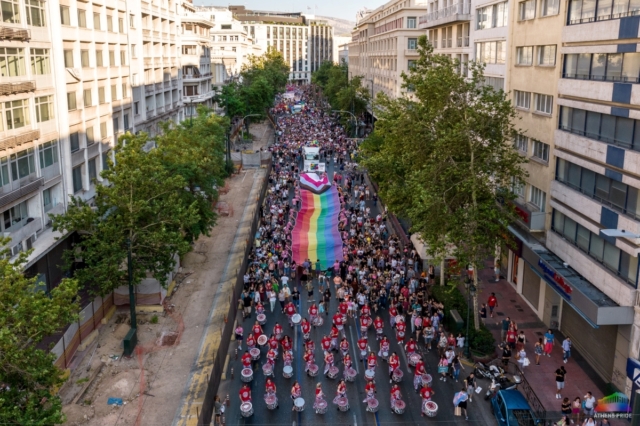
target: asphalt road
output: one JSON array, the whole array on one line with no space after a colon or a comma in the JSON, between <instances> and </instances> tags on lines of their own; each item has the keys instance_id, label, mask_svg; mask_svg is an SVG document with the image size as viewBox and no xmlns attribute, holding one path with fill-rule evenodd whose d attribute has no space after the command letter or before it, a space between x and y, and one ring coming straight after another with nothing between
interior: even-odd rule
<instances>
[{"instance_id":1,"label":"asphalt road","mask_svg":"<svg viewBox=\"0 0 640 426\"><path fill-rule=\"evenodd\" d=\"M404 378L400 384L404 401L407 406L405 412L400 415L393 413L390 406L390 388L387 363L379 358L376 373L377 398L381 407L376 414L366 412L364 403L365 393L364 363L358 361L357 341L360 337L359 318L349 319L345 327L345 333L350 345L351 355L358 373L355 382L347 382L347 394L351 410L341 413L332 402L336 392L338 380L343 377L342 357L335 352L335 365L340 366L340 372L337 379L330 379L322 375L324 364L320 341L324 335L328 335L331 327L331 318L336 311L335 289L331 283L333 297L323 326L311 329L311 337L316 343L315 362L321 370L317 377L308 377L304 371L302 331L299 326L290 329L285 315L280 312L279 303L276 303L275 311L271 313L266 303L267 323L262 328L269 337L277 320L283 327L285 335L289 335L294 342L293 378L285 379L282 374L283 363L281 357L277 361L274 375L279 404L279 409L268 410L264 401L265 378L261 367L266 361L266 346L262 349L261 358L254 365L253 379L250 383L254 414L246 418L241 416L238 393L241 387L241 357L246 347L235 357L236 342L230 346L227 380L221 383L219 393L223 399L228 393L231 403L225 412L226 425L291 425L296 426L329 423L336 425L394 425L423 423L497 425L496 421L490 412L489 403L482 398L476 398L468 404L469 422L453 414L453 395L462 387L462 383L456 383L449 379L446 383L437 379L437 351L426 352L420 347L427 371L434 379L432 386L435 394L432 400L439 406L436 418L421 417L421 398L413 389L413 371L409 370L404 350L397 344L394 330L390 327L388 311L379 312L385 323L385 334L391 342L391 352L396 352L400 357ZM306 403L304 412L293 412L290 390L294 380L298 380L302 388L302 396ZM326 414L316 414L312 406L315 399L315 385L320 381L329 407ZM312 300L308 299L306 289L299 287L301 297L299 313L308 318L307 310ZM377 353L379 347L375 337L375 331L371 326L368 332L369 347ZM256 317L255 313L243 322L246 337ZM379 203L376 208L370 200L367 204L371 209L374 216L379 212ZM460 373L461 380L470 372L472 368L468 367ZM317 286L312 299L320 302ZM333 174L333 164L328 164L328 173ZM479 385L486 389L487 383L480 380ZM234 379L230 374L230 369L234 369ZM407 341L410 330L408 326Z\"/></svg>"}]
</instances>

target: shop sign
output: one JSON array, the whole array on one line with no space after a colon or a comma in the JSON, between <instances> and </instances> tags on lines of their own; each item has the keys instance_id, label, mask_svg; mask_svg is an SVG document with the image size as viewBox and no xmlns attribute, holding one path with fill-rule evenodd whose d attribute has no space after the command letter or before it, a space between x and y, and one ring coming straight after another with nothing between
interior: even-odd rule
<instances>
[{"instance_id":1,"label":"shop sign","mask_svg":"<svg viewBox=\"0 0 640 426\"><path fill-rule=\"evenodd\" d=\"M571 299L572 287L566 282L564 278L555 271L540 258L537 265L544 271L545 276L549 279L551 284L570 300Z\"/></svg>"}]
</instances>

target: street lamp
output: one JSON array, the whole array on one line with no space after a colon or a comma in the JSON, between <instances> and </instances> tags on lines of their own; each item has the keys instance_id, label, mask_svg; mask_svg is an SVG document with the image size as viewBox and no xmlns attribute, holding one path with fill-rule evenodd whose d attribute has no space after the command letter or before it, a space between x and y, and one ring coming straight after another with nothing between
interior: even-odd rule
<instances>
[{"instance_id":1,"label":"street lamp","mask_svg":"<svg viewBox=\"0 0 640 426\"><path fill-rule=\"evenodd\" d=\"M132 261L131 244L131 240L127 238L126 242L128 251L127 255L128 271L128 284L129 288L130 310L131 322L129 331L124 339L124 356L131 356L137 343L137 324L135 308L135 297L133 283Z\"/></svg>"},{"instance_id":2,"label":"street lamp","mask_svg":"<svg viewBox=\"0 0 640 426\"><path fill-rule=\"evenodd\" d=\"M358 134L358 122L355 116L352 112L344 110L332 110L332 112L345 113L346 113L350 114L353 118L356 124L356 138Z\"/></svg>"},{"instance_id":3,"label":"street lamp","mask_svg":"<svg viewBox=\"0 0 640 426\"><path fill-rule=\"evenodd\" d=\"M474 296L476 292L476 288L473 284L469 284L468 289L467 287L468 293L467 316L466 326L465 347L465 355L469 360L471 357L469 343L469 329L470 321L471 301Z\"/></svg>"}]
</instances>

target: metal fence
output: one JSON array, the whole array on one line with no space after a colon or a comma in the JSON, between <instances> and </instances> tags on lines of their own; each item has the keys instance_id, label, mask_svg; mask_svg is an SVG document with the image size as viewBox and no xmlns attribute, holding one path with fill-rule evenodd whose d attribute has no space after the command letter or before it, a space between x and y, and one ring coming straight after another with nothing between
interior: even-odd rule
<instances>
[{"instance_id":1,"label":"metal fence","mask_svg":"<svg viewBox=\"0 0 640 426\"><path fill-rule=\"evenodd\" d=\"M509 362L505 368L500 357L488 363L494 365L503 367L508 375L519 375L522 381L517 387L520 392L524 395L537 419L546 420L547 413L546 410L526 378L524 370L519 363Z\"/></svg>"},{"instance_id":2,"label":"metal fence","mask_svg":"<svg viewBox=\"0 0 640 426\"><path fill-rule=\"evenodd\" d=\"M200 415L198 421L198 426L206 426L211 424L214 405L214 398L218 391L225 362L235 324L235 319L237 314L238 302L244 287L244 273L248 266L248 257L253 247L253 237L256 233L259 224L261 207L263 205L268 186L268 177L271 171L272 163L270 160L266 168L267 174L261 189L257 206L252 222L250 234L250 238L247 242L243 259L242 265L237 271L236 281L234 286L233 293L229 301L229 310L227 316L228 320L225 324L223 329L219 347L214 359L214 361Z\"/></svg>"}]
</instances>

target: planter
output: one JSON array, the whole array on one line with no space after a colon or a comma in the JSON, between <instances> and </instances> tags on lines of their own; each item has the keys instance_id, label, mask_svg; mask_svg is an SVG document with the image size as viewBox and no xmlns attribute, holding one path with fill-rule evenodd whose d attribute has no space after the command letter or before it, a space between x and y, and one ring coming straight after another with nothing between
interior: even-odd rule
<instances>
[{"instance_id":1,"label":"planter","mask_svg":"<svg viewBox=\"0 0 640 426\"><path fill-rule=\"evenodd\" d=\"M497 356L495 352L492 354L484 354L471 350L471 357L474 362L480 362L486 365L487 364L497 358Z\"/></svg>"}]
</instances>

